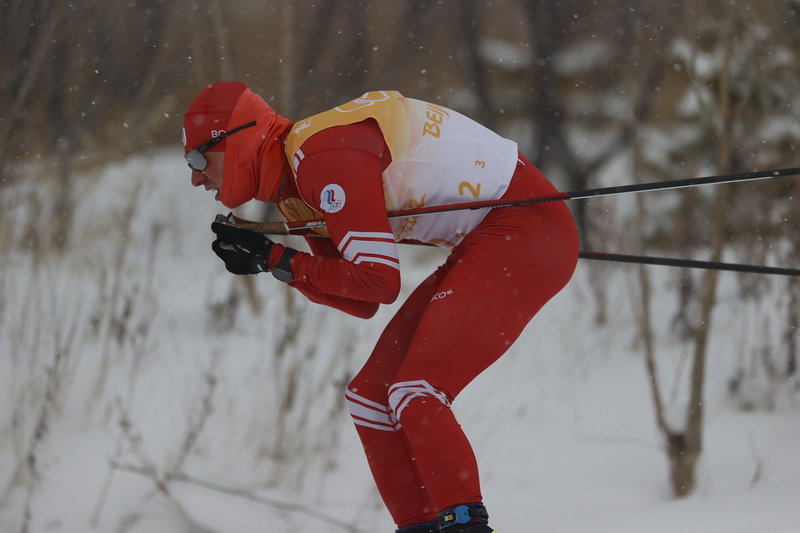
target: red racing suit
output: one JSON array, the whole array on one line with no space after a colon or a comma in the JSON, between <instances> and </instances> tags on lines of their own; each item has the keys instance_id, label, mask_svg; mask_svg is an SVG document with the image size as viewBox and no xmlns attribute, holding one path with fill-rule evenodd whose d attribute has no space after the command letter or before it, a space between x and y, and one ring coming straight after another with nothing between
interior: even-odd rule
<instances>
[{"instance_id":1,"label":"red racing suit","mask_svg":"<svg viewBox=\"0 0 800 533\"><path fill-rule=\"evenodd\" d=\"M352 121L320 127L313 118L295 124L286 142L289 147L293 133L307 134L286 153L295 175L284 191L279 206L289 219L324 218L329 238L307 237L312 254L297 252L290 265L295 279L289 284L314 301L366 319L374 314L379 305L394 302L400 291L400 265L395 241L414 239L436 244L451 250L445 262L414 291L386 327L364 367L346 388L346 401L381 496L399 528L434 519L439 511L456 505L482 501L477 464L470 445L449 406L465 386L506 352L538 310L568 283L577 262L578 236L571 214L562 201L473 212L464 220L461 211L428 216L439 220L388 220L386 210L492 198L522 199L557 191L513 146L512 159L484 165L506 173L492 186L452 171L455 158L468 158L468 168L484 169L475 157L481 146L470 148L468 154L453 148L447 154L398 151L385 117L367 112ZM420 130L434 143L443 137L456 112L431 104ZM456 198L448 198L436 191L438 176L449 177ZM415 173L424 160L440 166L428 167L430 188ZM400 184L388 182L398 157L403 157ZM270 255L274 265L285 249L277 244ZM371 101L367 96L348 105Z\"/></svg>"}]
</instances>

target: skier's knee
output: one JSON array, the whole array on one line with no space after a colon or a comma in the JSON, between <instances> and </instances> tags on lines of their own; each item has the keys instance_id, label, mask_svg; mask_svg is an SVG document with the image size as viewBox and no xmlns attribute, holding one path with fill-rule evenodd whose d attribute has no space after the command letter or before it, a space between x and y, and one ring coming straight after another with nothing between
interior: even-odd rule
<instances>
[{"instance_id":1,"label":"skier's knee","mask_svg":"<svg viewBox=\"0 0 800 533\"><path fill-rule=\"evenodd\" d=\"M434 400L449 408L451 402L447 394L431 385L427 380L414 380L393 383L389 388L389 405L396 419L400 420L403 412L408 405L413 401L426 401Z\"/></svg>"},{"instance_id":2,"label":"skier's knee","mask_svg":"<svg viewBox=\"0 0 800 533\"><path fill-rule=\"evenodd\" d=\"M357 392L358 388L351 383L347 388L345 394L345 399L347 408L355 425L385 431L396 431L399 426L394 414L385 400L381 401L381 398L371 399L361 395Z\"/></svg>"}]
</instances>

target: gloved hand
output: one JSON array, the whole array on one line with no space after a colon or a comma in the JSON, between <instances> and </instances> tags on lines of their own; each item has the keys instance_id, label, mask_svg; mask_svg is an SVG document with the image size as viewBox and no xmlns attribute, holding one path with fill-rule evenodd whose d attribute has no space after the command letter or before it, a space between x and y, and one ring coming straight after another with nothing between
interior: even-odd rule
<instances>
[{"instance_id":1,"label":"gloved hand","mask_svg":"<svg viewBox=\"0 0 800 533\"><path fill-rule=\"evenodd\" d=\"M238 275L255 274L268 271L270 267L268 263L271 250L274 243L267 236L248 230L226 224L233 220L226 215L217 215L211 226L212 231L217 235L212 244L212 250L223 260L228 271Z\"/></svg>"}]
</instances>

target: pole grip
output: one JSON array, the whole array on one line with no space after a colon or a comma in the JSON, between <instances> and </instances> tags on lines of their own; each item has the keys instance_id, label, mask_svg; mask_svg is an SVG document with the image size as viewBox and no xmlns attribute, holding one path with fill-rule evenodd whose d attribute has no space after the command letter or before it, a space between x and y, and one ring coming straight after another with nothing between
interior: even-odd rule
<instances>
[{"instance_id":1,"label":"pole grip","mask_svg":"<svg viewBox=\"0 0 800 533\"><path fill-rule=\"evenodd\" d=\"M234 226L267 235L289 235L290 233L285 223L280 221L266 222L254 222L234 216Z\"/></svg>"}]
</instances>

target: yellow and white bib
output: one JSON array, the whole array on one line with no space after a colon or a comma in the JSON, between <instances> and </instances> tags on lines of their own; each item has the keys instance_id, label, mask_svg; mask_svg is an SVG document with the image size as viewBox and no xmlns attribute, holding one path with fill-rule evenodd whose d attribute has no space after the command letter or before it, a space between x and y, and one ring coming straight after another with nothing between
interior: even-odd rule
<instances>
[{"instance_id":1,"label":"yellow and white bib","mask_svg":"<svg viewBox=\"0 0 800 533\"><path fill-rule=\"evenodd\" d=\"M392 161L382 175L386 209L390 211L427 206L453 204L500 198L507 189L516 166L518 149L516 143L502 137L460 113L438 105L404 97L397 91L373 91L335 108L295 123L286 140L285 152L294 173L303 157L301 146L311 135L327 128L356 123L371 118L376 120L391 153ZM478 225L490 210L482 209L389 219L396 240L412 239L449 248L459 243L463 237Z\"/></svg>"}]
</instances>

